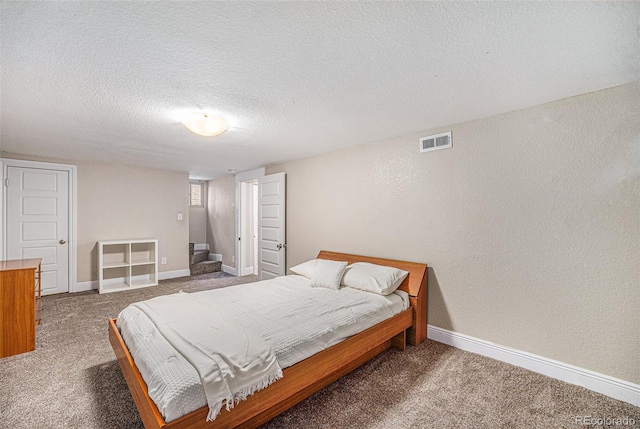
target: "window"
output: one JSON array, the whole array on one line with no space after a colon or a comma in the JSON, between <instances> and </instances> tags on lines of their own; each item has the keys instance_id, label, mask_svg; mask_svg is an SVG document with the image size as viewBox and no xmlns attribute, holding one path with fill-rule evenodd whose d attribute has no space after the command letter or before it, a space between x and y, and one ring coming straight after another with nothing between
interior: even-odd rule
<instances>
[{"instance_id":1,"label":"window","mask_svg":"<svg viewBox=\"0 0 640 429\"><path fill-rule=\"evenodd\" d=\"M203 183L190 183L190 207L203 207Z\"/></svg>"}]
</instances>

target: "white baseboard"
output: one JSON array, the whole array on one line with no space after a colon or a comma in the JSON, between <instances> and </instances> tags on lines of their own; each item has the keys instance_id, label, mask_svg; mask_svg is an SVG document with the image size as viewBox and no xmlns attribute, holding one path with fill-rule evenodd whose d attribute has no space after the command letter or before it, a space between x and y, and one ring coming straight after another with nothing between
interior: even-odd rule
<instances>
[{"instance_id":1,"label":"white baseboard","mask_svg":"<svg viewBox=\"0 0 640 429\"><path fill-rule=\"evenodd\" d=\"M209 250L209 245L207 244L194 244L194 251L201 250Z\"/></svg>"},{"instance_id":2,"label":"white baseboard","mask_svg":"<svg viewBox=\"0 0 640 429\"><path fill-rule=\"evenodd\" d=\"M230 274L234 276L237 276L237 269L233 267L232 267L222 264L222 268L221 266L223 272Z\"/></svg>"},{"instance_id":3,"label":"white baseboard","mask_svg":"<svg viewBox=\"0 0 640 429\"><path fill-rule=\"evenodd\" d=\"M517 366L600 393L636 406L640 406L640 385L629 382L537 355L503 346L434 326L428 325L428 338L460 349L485 356Z\"/></svg>"},{"instance_id":4,"label":"white baseboard","mask_svg":"<svg viewBox=\"0 0 640 429\"><path fill-rule=\"evenodd\" d=\"M189 269L183 269L179 270L176 270L159 272L158 275L159 280L163 280L181 277L190 276L191 274Z\"/></svg>"},{"instance_id":5,"label":"white baseboard","mask_svg":"<svg viewBox=\"0 0 640 429\"><path fill-rule=\"evenodd\" d=\"M213 253L209 253L208 256L208 260L215 261L222 261L222 255L220 254Z\"/></svg>"},{"instance_id":6,"label":"white baseboard","mask_svg":"<svg viewBox=\"0 0 640 429\"><path fill-rule=\"evenodd\" d=\"M190 269L183 269L181 270L176 270L160 272L159 271L158 276L159 280L163 280L181 277L190 276ZM71 293L83 292L93 290L98 290L99 286L99 282L96 280L94 281L78 282L73 290L68 291Z\"/></svg>"}]
</instances>

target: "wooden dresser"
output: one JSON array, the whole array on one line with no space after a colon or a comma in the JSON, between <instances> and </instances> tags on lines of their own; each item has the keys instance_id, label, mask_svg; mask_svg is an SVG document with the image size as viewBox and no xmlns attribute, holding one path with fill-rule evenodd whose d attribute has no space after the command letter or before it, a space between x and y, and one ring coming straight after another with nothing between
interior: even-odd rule
<instances>
[{"instance_id":1,"label":"wooden dresser","mask_svg":"<svg viewBox=\"0 0 640 429\"><path fill-rule=\"evenodd\" d=\"M41 296L40 276L41 272L41 259L32 259L0 261L0 358L35 350L36 326L40 324Z\"/></svg>"}]
</instances>

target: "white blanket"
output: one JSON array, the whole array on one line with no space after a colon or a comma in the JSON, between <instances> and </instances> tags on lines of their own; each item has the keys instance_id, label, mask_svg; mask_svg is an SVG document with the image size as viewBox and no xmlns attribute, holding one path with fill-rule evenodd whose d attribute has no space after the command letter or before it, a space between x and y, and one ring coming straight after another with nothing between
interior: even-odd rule
<instances>
[{"instance_id":1,"label":"white blanket","mask_svg":"<svg viewBox=\"0 0 640 429\"><path fill-rule=\"evenodd\" d=\"M230 322L221 315L225 313L223 308L216 310L214 302L205 307L188 294L181 293L172 295L164 296L133 304L148 316L166 340L190 362L200 375L209 408L207 420L216 419L224 403L228 411L238 402L282 377L282 372L272 348L266 341L235 323Z\"/></svg>"},{"instance_id":2,"label":"white blanket","mask_svg":"<svg viewBox=\"0 0 640 429\"><path fill-rule=\"evenodd\" d=\"M281 368L286 368L336 344L410 307L406 292L399 291L387 296L383 296L346 287L335 290L311 287L309 279L295 274L270 280L188 294L204 307L210 309L235 325L240 325L271 345ZM118 316L117 325L148 388L148 392L166 421L170 422L182 416L207 405L207 399L198 373L191 363L168 342L144 313L132 305L123 310Z\"/></svg>"}]
</instances>

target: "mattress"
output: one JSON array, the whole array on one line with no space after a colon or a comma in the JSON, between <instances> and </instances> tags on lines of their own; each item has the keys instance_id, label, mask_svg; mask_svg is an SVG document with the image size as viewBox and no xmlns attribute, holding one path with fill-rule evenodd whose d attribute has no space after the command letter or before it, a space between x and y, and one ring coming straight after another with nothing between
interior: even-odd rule
<instances>
[{"instance_id":1,"label":"mattress","mask_svg":"<svg viewBox=\"0 0 640 429\"><path fill-rule=\"evenodd\" d=\"M284 369L375 325L409 308L409 298L405 292L399 290L387 297L346 287L336 290L310 287L308 278L296 275L290 275L268 280L190 294L203 305L224 302L224 317L231 322L240 324L272 345L280 366ZM129 306L120 313L117 320L117 326L148 388L149 395L167 422L207 405L205 394L198 374L195 368L162 337L151 320L137 308Z\"/></svg>"}]
</instances>

